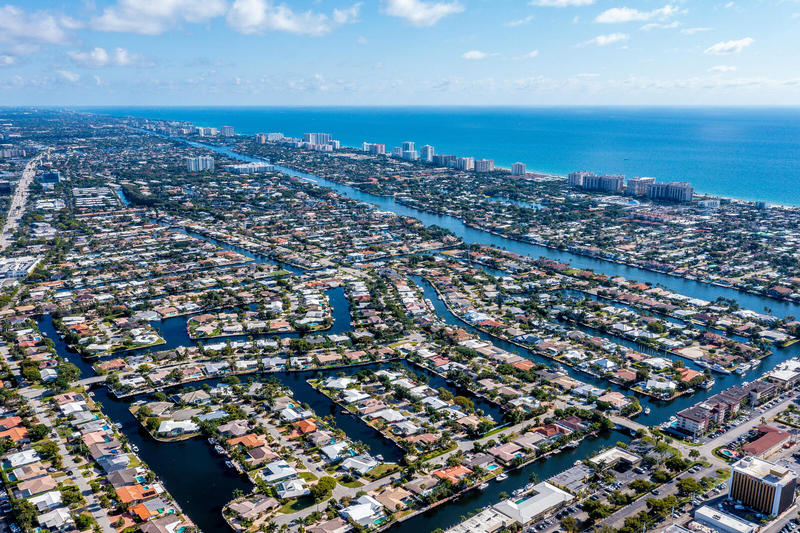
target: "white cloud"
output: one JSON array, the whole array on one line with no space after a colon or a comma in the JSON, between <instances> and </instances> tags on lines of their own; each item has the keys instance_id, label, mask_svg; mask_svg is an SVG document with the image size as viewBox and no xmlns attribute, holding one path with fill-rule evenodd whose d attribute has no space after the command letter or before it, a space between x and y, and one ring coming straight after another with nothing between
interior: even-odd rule
<instances>
[{"instance_id":1,"label":"white cloud","mask_svg":"<svg viewBox=\"0 0 800 533\"><path fill-rule=\"evenodd\" d=\"M609 9L601 13L595 18L595 22L600 23L621 23L637 21L647 21L655 19L660 20L671 17L680 11L676 6L666 5L664 7L650 11L640 11L636 9L625 7Z\"/></svg>"},{"instance_id":2,"label":"white cloud","mask_svg":"<svg viewBox=\"0 0 800 533\"><path fill-rule=\"evenodd\" d=\"M70 71L62 70L58 70L57 73L65 80L69 82L74 83L80 79L80 75L76 73Z\"/></svg>"},{"instance_id":3,"label":"white cloud","mask_svg":"<svg viewBox=\"0 0 800 533\"><path fill-rule=\"evenodd\" d=\"M533 50L522 56L523 59L531 59L535 58L539 55L539 51L537 50Z\"/></svg>"},{"instance_id":4,"label":"white cloud","mask_svg":"<svg viewBox=\"0 0 800 533\"><path fill-rule=\"evenodd\" d=\"M17 62L18 57L31 54L37 52L41 45L62 45L67 43L69 39L67 30L78 25L72 19L64 17L59 18L46 11L29 12L12 5L0 6L0 66L9 66Z\"/></svg>"},{"instance_id":5,"label":"white cloud","mask_svg":"<svg viewBox=\"0 0 800 533\"><path fill-rule=\"evenodd\" d=\"M654 29L670 29L677 28L680 24L677 20L669 23L649 23L644 25L639 28L643 31L648 31Z\"/></svg>"},{"instance_id":6,"label":"white cloud","mask_svg":"<svg viewBox=\"0 0 800 533\"><path fill-rule=\"evenodd\" d=\"M712 28L706 27L693 27L691 28L686 28L681 30L681 33L688 35L695 35L693 34L704 32L711 31Z\"/></svg>"},{"instance_id":7,"label":"white cloud","mask_svg":"<svg viewBox=\"0 0 800 533\"><path fill-rule=\"evenodd\" d=\"M481 60L496 54L492 54L476 50L472 50L464 53L461 56L462 59L471 60Z\"/></svg>"},{"instance_id":8,"label":"white cloud","mask_svg":"<svg viewBox=\"0 0 800 533\"><path fill-rule=\"evenodd\" d=\"M382 10L387 15L406 19L411 24L418 27L431 27L447 16L463 12L464 8L458 1L442 2L432 2L420 0L384 0Z\"/></svg>"},{"instance_id":9,"label":"white cloud","mask_svg":"<svg viewBox=\"0 0 800 533\"><path fill-rule=\"evenodd\" d=\"M595 3L595 0L533 0L528 4L543 7L556 7L560 8L567 7L576 7L592 5Z\"/></svg>"},{"instance_id":10,"label":"white cloud","mask_svg":"<svg viewBox=\"0 0 800 533\"><path fill-rule=\"evenodd\" d=\"M737 66L723 65L718 65L712 67L708 69L710 73L711 72L718 72L722 73L729 72L733 72L737 70Z\"/></svg>"},{"instance_id":11,"label":"white cloud","mask_svg":"<svg viewBox=\"0 0 800 533\"><path fill-rule=\"evenodd\" d=\"M91 19L91 27L96 30L111 32L126 32L150 35L160 34L181 22L197 23L206 21L224 14L227 8L226 0L118 0L117 4L105 8L100 16Z\"/></svg>"},{"instance_id":12,"label":"white cloud","mask_svg":"<svg viewBox=\"0 0 800 533\"><path fill-rule=\"evenodd\" d=\"M531 14L531 16L524 17L524 18L511 21L505 23L505 26L510 27L515 27L527 24L532 21L534 18Z\"/></svg>"},{"instance_id":13,"label":"white cloud","mask_svg":"<svg viewBox=\"0 0 800 533\"><path fill-rule=\"evenodd\" d=\"M751 45L755 40L749 37L737 40L721 41L711 46L705 50L705 54L718 55L722 55L741 52L745 48Z\"/></svg>"},{"instance_id":14,"label":"white cloud","mask_svg":"<svg viewBox=\"0 0 800 533\"><path fill-rule=\"evenodd\" d=\"M123 48L116 48L110 51L100 47L95 47L94 49L85 52L75 51L68 52L69 57L76 63L82 66L96 68L108 66L150 66L153 64L144 60L140 55L134 54Z\"/></svg>"},{"instance_id":15,"label":"white cloud","mask_svg":"<svg viewBox=\"0 0 800 533\"><path fill-rule=\"evenodd\" d=\"M303 35L319 36L329 33L334 27L356 21L359 13L361 3L357 3L346 9L334 9L331 16L309 10L304 12L296 12L286 4L276 4L271 0L235 0L227 16L227 23L237 31L246 34L260 33L266 31L277 31Z\"/></svg>"},{"instance_id":16,"label":"white cloud","mask_svg":"<svg viewBox=\"0 0 800 533\"><path fill-rule=\"evenodd\" d=\"M625 41L629 39L629 35L622 33L611 33L613 34L600 35L592 39L580 44L584 45L588 45L605 46L619 42Z\"/></svg>"}]
</instances>

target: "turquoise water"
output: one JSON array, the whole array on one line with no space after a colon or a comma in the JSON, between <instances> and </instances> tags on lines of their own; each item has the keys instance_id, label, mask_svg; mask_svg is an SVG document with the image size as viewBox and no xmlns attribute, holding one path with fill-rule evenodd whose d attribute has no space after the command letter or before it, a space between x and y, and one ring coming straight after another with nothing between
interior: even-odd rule
<instances>
[{"instance_id":1,"label":"turquoise water","mask_svg":"<svg viewBox=\"0 0 800 533\"><path fill-rule=\"evenodd\" d=\"M237 132L247 134L277 131L294 137L313 131L330 132L346 146L360 146L363 141L385 143L388 149L407 140L434 145L436 152L492 158L499 165L508 167L515 161L525 162L529 170L560 174L581 170L651 176L663 181L684 180L692 182L698 192L737 198L800 206L800 191L795 176L800 158L800 108L640 108L616 107L491 108L427 107L399 108L202 108L188 107L170 108L117 107L85 109L94 112L186 121L205 126L233 125Z\"/></svg>"}]
</instances>

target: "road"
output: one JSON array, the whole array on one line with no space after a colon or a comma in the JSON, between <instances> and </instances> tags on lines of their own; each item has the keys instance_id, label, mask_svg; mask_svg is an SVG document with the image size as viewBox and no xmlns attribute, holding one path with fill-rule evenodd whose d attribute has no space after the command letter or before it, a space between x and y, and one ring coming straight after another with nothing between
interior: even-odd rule
<instances>
[{"instance_id":1,"label":"road","mask_svg":"<svg viewBox=\"0 0 800 533\"><path fill-rule=\"evenodd\" d=\"M699 451L701 458L711 463L709 467L702 469L697 473L690 476L699 479L705 476L713 477L717 468L729 468L729 464L713 454L713 450L737 439L762 423L761 419L768 421L786 408L793 398L786 398L763 413L753 411L751 417L748 421L733 428L721 436L697 446L690 446L678 441L673 441L672 445L679 449L686 458L691 450ZM602 524L617 528L622 526L626 517L634 515L641 511L646 509L646 500L652 496L648 494L626 507L618 511L606 519ZM677 480L691 475L684 473L663 486L659 487L658 499L677 492ZM779 527L773 531L779 531Z\"/></svg>"},{"instance_id":2,"label":"road","mask_svg":"<svg viewBox=\"0 0 800 533\"><path fill-rule=\"evenodd\" d=\"M3 229L0 235L0 251L4 250L11 244L11 237L17 228L24 211L24 206L26 205L29 193L29 187L33 180L38 163L44 153L42 153L28 161L22 173L22 176L17 185Z\"/></svg>"},{"instance_id":3,"label":"road","mask_svg":"<svg viewBox=\"0 0 800 533\"><path fill-rule=\"evenodd\" d=\"M61 437L58 436L51 439L57 443L61 455L63 459L64 468L78 487L82 495L86 501L86 505L83 510L89 511L104 533L114 533L115 529L108 518L107 514L97 500L88 483L82 474L78 464L74 461L72 456L67 450ZM30 401L39 420L43 424L52 432L54 426L44 407L38 399L32 398Z\"/></svg>"}]
</instances>

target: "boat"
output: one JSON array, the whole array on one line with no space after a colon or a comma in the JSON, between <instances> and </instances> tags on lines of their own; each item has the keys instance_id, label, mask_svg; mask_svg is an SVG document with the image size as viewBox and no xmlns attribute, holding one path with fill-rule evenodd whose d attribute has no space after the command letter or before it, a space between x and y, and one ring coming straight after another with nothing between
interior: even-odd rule
<instances>
[{"instance_id":1,"label":"boat","mask_svg":"<svg viewBox=\"0 0 800 533\"><path fill-rule=\"evenodd\" d=\"M226 459L225 464L226 466L230 468L234 468L234 464L231 461L227 460Z\"/></svg>"},{"instance_id":2,"label":"boat","mask_svg":"<svg viewBox=\"0 0 800 533\"><path fill-rule=\"evenodd\" d=\"M131 450L135 453L138 453L139 449L135 444L130 444L130 446Z\"/></svg>"},{"instance_id":3,"label":"boat","mask_svg":"<svg viewBox=\"0 0 800 533\"><path fill-rule=\"evenodd\" d=\"M209 444L213 445L217 444L217 442L215 438L211 437L210 436L207 440Z\"/></svg>"},{"instance_id":4,"label":"boat","mask_svg":"<svg viewBox=\"0 0 800 533\"><path fill-rule=\"evenodd\" d=\"M479 491L480 490L484 490L488 488L489 487L489 483L485 482L478 486Z\"/></svg>"},{"instance_id":5,"label":"boat","mask_svg":"<svg viewBox=\"0 0 800 533\"><path fill-rule=\"evenodd\" d=\"M709 379L705 381L704 381L702 385L705 389L711 389L715 384L715 380L713 379Z\"/></svg>"},{"instance_id":6,"label":"boat","mask_svg":"<svg viewBox=\"0 0 800 533\"><path fill-rule=\"evenodd\" d=\"M644 413L645 415L649 415L651 411L652 410L648 407L644 409Z\"/></svg>"},{"instance_id":7,"label":"boat","mask_svg":"<svg viewBox=\"0 0 800 533\"><path fill-rule=\"evenodd\" d=\"M573 440L564 445L564 448L577 448L579 444L579 441L575 440Z\"/></svg>"},{"instance_id":8,"label":"boat","mask_svg":"<svg viewBox=\"0 0 800 533\"><path fill-rule=\"evenodd\" d=\"M497 482L501 482L504 481L508 479L508 474L504 473L500 473L495 479Z\"/></svg>"},{"instance_id":9,"label":"boat","mask_svg":"<svg viewBox=\"0 0 800 533\"><path fill-rule=\"evenodd\" d=\"M710 367L709 363L706 362L701 360L697 360L693 362L698 366L702 368L710 368Z\"/></svg>"},{"instance_id":10,"label":"boat","mask_svg":"<svg viewBox=\"0 0 800 533\"><path fill-rule=\"evenodd\" d=\"M225 449L221 446L218 444L214 446L214 449L217 453L221 455L225 454Z\"/></svg>"},{"instance_id":11,"label":"boat","mask_svg":"<svg viewBox=\"0 0 800 533\"><path fill-rule=\"evenodd\" d=\"M749 365L745 364L743 364L738 367L737 367L735 371L738 375L742 375L746 373L746 372L749 368Z\"/></svg>"},{"instance_id":12,"label":"boat","mask_svg":"<svg viewBox=\"0 0 800 533\"><path fill-rule=\"evenodd\" d=\"M712 370L713 371L724 374L730 374L730 371L726 369L716 362L711 368Z\"/></svg>"}]
</instances>

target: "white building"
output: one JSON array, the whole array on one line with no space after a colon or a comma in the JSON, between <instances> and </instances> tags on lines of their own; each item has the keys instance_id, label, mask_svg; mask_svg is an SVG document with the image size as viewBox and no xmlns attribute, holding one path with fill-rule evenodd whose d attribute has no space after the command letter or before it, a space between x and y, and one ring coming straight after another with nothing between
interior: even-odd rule
<instances>
[{"instance_id":1,"label":"white building","mask_svg":"<svg viewBox=\"0 0 800 533\"><path fill-rule=\"evenodd\" d=\"M420 159L424 161L429 163L433 161L434 151L434 147L430 145L425 145L420 148Z\"/></svg>"},{"instance_id":2,"label":"white building","mask_svg":"<svg viewBox=\"0 0 800 533\"><path fill-rule=\"evenodd\" d=\"M694 519L701 524L712 528L721 533L754 533L757 529L755 525L708 506L702 506L694 511Z\"/></svg>"},{"instance_id":3,"label":"white building","mask_svg":"<svg viewBox=\"0 0 800 533\"><path fill-rule=\"evenodd\" d=\"M494 161L490 159L479 159L474 162L474 170L477 172L492 172L494 169Z\"/></svg>"},{"instance_id":4,"label":"white building","mask_svg":"<svg viewBox=\"0 0 800 533\"><path fill-rule=\"evenodd\" d=\"M522 176L526 174L526 166L524 163L520 162L515 162L517 163L512 164L511 174L514 176Z\"/></svg>"},{"instance_id":5,"label":"white building","mask_svg":"<svg viewBox=\"0 0 800 533\"><path fill-rule=\"evenodd\" d=\"M367 527L371 526L380 518L384 516L383 505L373 498L367 495L362 495L351 505L341 510L340 513L342 517L352 520L363 527Z\"/></svg>"},{"instance_id":6,"label":"white building","mask_svg":"<svg viewBox=\"0 0 800 533\"><path fill-rule=\"evenodd\" d=\"M234 135L234 127L232 126L222 126L220 129L220 133L225 137L233 137Z\"/></svg>"},{"instance_id":7,"label":"white building","mask_svg":"<svg viewBox=\"0 0 800 533\"><path fill-rule=\"evenodd\" d=\"M520 524L525 525L538 518L572 501L572 495L546 482L542 482L534 486L532 494L521 499L516 498L505 500L493 506L495 510L507 516Z\"/></svg>"},{"instance_id":8,"label":"white building","mask_svg":"<svg viewBox=\"0 0 800 533\"><path fill-rule=\"evenodd\" d=\"M187 169L190 172L214 171L214 159L209 156L199 156L186 159Z\"/></svg>"}]
</instances>

